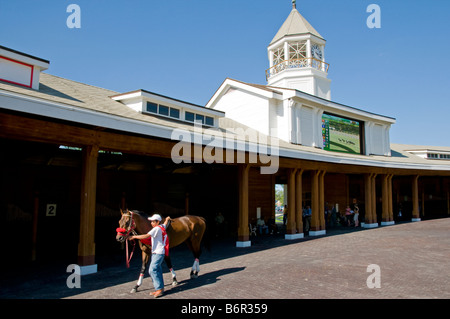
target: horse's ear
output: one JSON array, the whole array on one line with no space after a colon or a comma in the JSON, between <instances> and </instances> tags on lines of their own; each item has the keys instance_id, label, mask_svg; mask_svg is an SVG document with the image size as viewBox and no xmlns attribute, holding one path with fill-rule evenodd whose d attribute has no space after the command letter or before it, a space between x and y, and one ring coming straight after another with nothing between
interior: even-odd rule
<instances>
[{"instance_id":1,"label":"horse's ear","mask_svg":"<svg viewBox=\"0 0 450 319\"><path fill-rule=\"evenodd\" d=\"M120 209L121 215L123 215L123 212L121 208Z\"/></svg>"}]
</instances>

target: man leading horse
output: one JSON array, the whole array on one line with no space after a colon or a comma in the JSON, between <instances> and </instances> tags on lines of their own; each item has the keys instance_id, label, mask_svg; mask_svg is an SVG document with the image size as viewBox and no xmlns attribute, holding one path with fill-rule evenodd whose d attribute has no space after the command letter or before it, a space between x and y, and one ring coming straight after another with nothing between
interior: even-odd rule
<instances>
[{"instance_id":1,"label":"man leading horse","mask_svg":"<svg viewBox=\"0 0 450 319\"><path fill-rule=\"evenodd\" d=\"M199 265L199 260L201 253L201 242L206 230L206 223L203 217L188 215L168 220L169 225L165 228L169 241L170 248L175 247L185 242L194 255L195 260L190 274L191 278L197 278L198 274L200 270ZM152 226L144 213L139 211L131 211L127 209L124 211L121 210L121 218L119 221L119 228L117 228L117 232L116 241L123 242L128 240L129 236L144 235L148 234L151 230ZM146 268L152 252L151 245L151 236L146 239L140 240L139 245L142 251L142 265L138 282L131 292L136 292L142 283ZM172 274L173 285L177 285L176 275L172 267L170 256L164 256L165 261Z\"/></svg>"},{"instance_id":2,"label":"man leading horse","mask_svg":"<svg viewBox=\"0 0 450 319\"><path fill-rule=\"evenodd\" d=\"M149 273L152 279L155 291L150 294L157 298L164 294L164 285L162 267L162 263L164 259L164 256L168 256L169 243L168 238L166 231L167 225L171 218L167 216L162 226L161 224L162 219L159 214L155 214L149 218L148 218L151 222L152 228L147 234L137 235L128 237L129 240L133 240L136 239L141 240L145 240L151 237L152 256L150 265L149 269Z\"/></svg>"}]
</instances>

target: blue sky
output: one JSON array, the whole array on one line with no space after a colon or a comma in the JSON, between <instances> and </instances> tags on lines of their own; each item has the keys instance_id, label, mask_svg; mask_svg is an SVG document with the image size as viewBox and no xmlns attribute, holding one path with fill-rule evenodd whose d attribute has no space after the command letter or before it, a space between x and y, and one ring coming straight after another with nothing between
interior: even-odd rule
<instances>
[{"instance_id":1,"label":"blue sky","mask_svg":"<svg viewBox=\"0 0 450 319\"><path fill-rule=\"evenodd\" d=\"M251 83L266 84L265 71L268 67L267 46L290 13L291 0L79 0L0 0L0 45L50 60L49 74L121 92L143 89L204 106L223 81L228 77ZM317 0L313 1L297 0L297 9L327 41L325 56L330 65L331 93L333 101L398 119L391 129L391 143L450 146L450 103L448 97L450 86L450 23L448 19L450 1L446 0ZM71 29L66 26L68 4L78 4L81 9L81 29ZM365 9L373 3L381 7L381 29L369 29L365 22L370 15Z\"/></svg>"}]
</instances>

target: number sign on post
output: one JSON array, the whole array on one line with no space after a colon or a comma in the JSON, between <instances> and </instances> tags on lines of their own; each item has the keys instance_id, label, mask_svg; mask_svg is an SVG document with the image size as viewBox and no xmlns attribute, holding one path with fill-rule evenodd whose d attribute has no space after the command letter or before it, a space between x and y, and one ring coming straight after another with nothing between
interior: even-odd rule
<instances>
[{"instance_id":1,"label":"number sign on post","mask_svg":"<svg viewBox=\"0 0 450 319\"><path fill-rule=\"evenodd\" d=\"M46 209L46 216L56 216L56 211L57 205L55 204L47 204Z\"/></svg>"}]
</instances>

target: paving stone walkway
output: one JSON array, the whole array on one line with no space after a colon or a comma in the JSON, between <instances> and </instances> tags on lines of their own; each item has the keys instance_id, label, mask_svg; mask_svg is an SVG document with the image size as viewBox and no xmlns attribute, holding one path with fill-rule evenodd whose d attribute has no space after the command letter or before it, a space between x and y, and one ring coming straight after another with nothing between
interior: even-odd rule
<instances>
[{"instance_id":1,"label":"paving stone walkway","mask_svg":"<svg viewBox=\"0 0 450 319\"><path fill-rule=\"evenodd\" d=\"M166 268L164 276L166 294L160 299L254 299L396 299L401 298L450 299L450 218L412 222L370 229L358 230L340 229L328 231L327 235L287 241L280 235L262 238L253 238L252 248L236 248L233 241L213 242L210 252L204 251L200 261L200 278L193 280L189 279L189 272L194 259L185 246L173 249L171 253L179 282L179 286L171 287L171 277ZM148 295L153 290L151 280L147 273L140 291L133 294L129 293L137 279L140 266L139 253L132 261L130 269L125 268L124 256L103 257L99 262L99 273L81 277L81 288L69 289L65 283L69 274L65 269L41 269L22 278L14 277L14 272L7 279L3 275L0 298L79 299L155 299ZM370 285L380 284L380 288L368 288L368 280ZM368 270L369 264L375 267Z\"/></svg>"}]
</instances>

